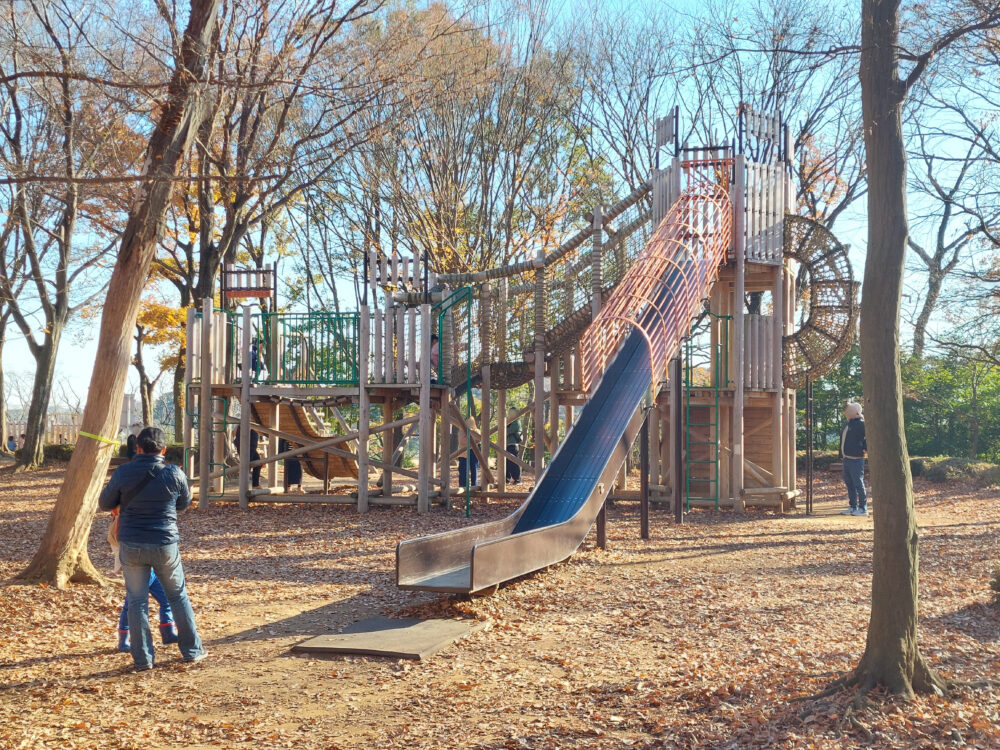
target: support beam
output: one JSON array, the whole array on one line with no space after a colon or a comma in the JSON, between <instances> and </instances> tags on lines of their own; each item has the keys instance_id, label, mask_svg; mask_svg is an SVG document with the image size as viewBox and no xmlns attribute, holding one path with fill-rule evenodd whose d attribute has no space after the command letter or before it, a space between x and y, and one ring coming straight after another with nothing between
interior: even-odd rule
<instances>
[{"instance_id":1,"label":"support beam","mask_svg":"<svg viewBox=\"0 0 1000 750\"><path fill-rule=\"evenodd\" d=\"M734 382L732 444L733 453L731 490L736 512L744 512L742 495L744 487L743 467L744 451L743 422L744 400L744 335L745 257L745 199L746 169L745 156L741 154L735 158L735 178L732 190L733 200L733 235L735 266L733 322L734 344Z\"/></svg>"},{"instance_id":2,"label":"support beam","mask_svg":"<svg viewBox=\"0 0 1000 750\"><path fill-rule=\"evenodd\" d=\"M369 427L370 411L368 390L370 351L370 313L367 304L361 307L359 338L359 355L358 428L357 456L358 476L358 489L356 510L360 513L367 512L369 508L369 490L368 483L369 461Z\"/></svg>"},{"instance_id":3,"label":"support beam","mask_svg":"<svg viewBox=\"0 0 1000 750\"><path fill-rule=\"evenodd\" d=\"M640 432L640 538L647 541L650 537L649 526L649 485L650 446L649 431L651 410L646 408L646 417Z\"/></svg>"},{"instance_id":4,"label":"support beam","mask_svg":"<svg viewBox=\"0 0 1000 750\"><path fill-rule=\"evenodd\" d=\"M439 479L441 490L439 497L441 502L446 508L450 507L450 485L451 475L450 471L451 447L450 390L445 390L441 395L441 414L439 438Z\"/></svg>"},{"instance_id":5,"label":"support beam","mask_svg":"<svg viewBox=\"0 0 1000 750\"><path fill-rule=\"evenodd\" d=\"M250 309L249 305L244 305L242 311L242 337L240 353L241 358L240 435L239 455L240 461L238 500L241 510L249 509L251 438L251 422L250 391L251 365L249 356L251 341L250 321L251 321Z\"/></svg>"},{"instance_id":6,"label":"support beam","mask_svg":"<svg viewBox=\"0 0 1000 750\"><path fill-rule=\"evenodd\" d=\"M488 363L483 365L481 373L482 382L481 387L482 396L480 425L481 431L479 449L480 447L480 470L483 477L480 484L483 490L488 489L488 482L487 478L491 473L489 468L491 423L492 422L491 403L491 367ZM492 483L496 485L496 477L492 476Z\"/></svg>"},{"instance_id":7,"label":"support beam","mask_svg":"<svg viewBox=\"0 0 1000 750\"><path fill-rule=\"evenodd\" d=\"M497 443L502 445L506 448L506 432L508 423L506 413L507 409L506 402L506 389L499 389L497 399ZM506 491L507 458L506 450L497 453L497 483L498 491L502 493Z\"/></svg>"},{"instance_id":8,"label":"support beam","mask_svg":"<svg viewBox=\"0 0 1000 750\"><path fill-rule=\"evenodd\" d=\"M198 443L199 465L199 508L206 509L210 506L209 489L209 480L211 457L213 406L211 393L212 377L212 353L211 349L212 335L213 299L209 297L203 300L202 307L201 336L201 379L199 395L199 436Z\"/></svg>"},{"instance_id":9,"label":"support beam","mask_svg":"<svg viewBox=\"0 0 1000 750\"><path fill-rule=\"evenodd\" d=\"M420 306L420 350L421 354L419 364L419 455L418 496L417 507L418 513L427 513L430 508L429 490L432 476L434 415L431 408L430 383L432 376L430 363L431 307L428 303Z\"/></svg>"},{"instance_id":10,"label":"support beam","mask_svg":"<svg viewBox=\"0 0 1000 750\"><path fill-rule=\"evenodd\" d=\"M671 442L673 450L671 459L673 494L673 504L675 523L683 524L684 504L684 469L682 449L683 433L681 369L681 359L679 355L670 363L671 413L671 427L672 437Z\"/></svg>"}]
</instances>

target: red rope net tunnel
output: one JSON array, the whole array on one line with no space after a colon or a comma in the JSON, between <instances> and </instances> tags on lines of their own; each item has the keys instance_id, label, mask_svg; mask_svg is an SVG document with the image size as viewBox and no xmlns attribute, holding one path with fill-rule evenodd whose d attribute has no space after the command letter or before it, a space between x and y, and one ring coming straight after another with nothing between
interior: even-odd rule
<instances>
[{"instance_id":1,"label":"red rope net tunnel","mask_svg":"<svg viewBox=\"0 0 1000 750\"><path fill-rule=\"evenodd\" d=\"M668 361L676 350L716 279L731 247L733 214L728 190L732 159L709 159L684 162L682 166L687 185L582 337L583 373L584 388L589 389L599 380L631 329L638 328L648 344L652 382L665 378Z\"/></svg>"}]
</instances>

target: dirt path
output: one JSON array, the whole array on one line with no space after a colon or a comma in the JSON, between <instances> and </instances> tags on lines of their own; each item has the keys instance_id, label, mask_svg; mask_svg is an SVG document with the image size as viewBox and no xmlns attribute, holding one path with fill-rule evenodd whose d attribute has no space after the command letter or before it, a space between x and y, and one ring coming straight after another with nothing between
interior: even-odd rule
<instances>
[{"instance_id":1,"label":"dirt path","mask_svg":"<svg viewBox=\"0 0 1000 750\"><path fill-rule=\"evenodd\" d=\"M457 512L420 517L407 508L377 509L362 517L345 507L255 506L247 515L227 503L182 518L183 553L193 604L211 658L188 669L174 648L160 650L155 671L132 674L129 656L112 651L123 587L76 587L64 593L37 586L0 587L0 747L120 748L197 747L257 748L476 747L883 747L1000 746L1000 692L962 690L950 698L924 697L907 706L891 702L857 717L868 732L840 724L846 694L820 702L789 704L787 698L816 691L832 676L852 667L863 650L870 592L872 519L840 516L840 487L821 474L816 516L696 512L676 528L665 513L653 512L653 540L640 542L636 505L620 505L610 513L608 552L595 550L591 538L570 562L505 586L493 597L464 600L398 592L393 584L394 544L400 539L469 523ZM1000 611L989 603L988 575L999 562L1000 491L920 484L918 502L921 541L922 633L925 653L947 674L967 680L1000 674ZM423 663L292 655L289 648L309 635L332 631L370 614L475 617L492 625ZM24 477L0 472L0 579L9 580L31 558L62 475L53 469ZM108 517L96 519L89 552L110 574L110 554L103 540ZM511 504L476 504L474 523L507 514Z\"/></svg>"}]
</instances>

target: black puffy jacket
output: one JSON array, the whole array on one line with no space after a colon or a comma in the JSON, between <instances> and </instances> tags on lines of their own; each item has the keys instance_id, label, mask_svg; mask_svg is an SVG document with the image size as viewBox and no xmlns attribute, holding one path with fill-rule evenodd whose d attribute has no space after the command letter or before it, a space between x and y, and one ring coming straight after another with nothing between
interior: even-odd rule
<instances>
[{"instance_id":1,"label":"black puffy jacket","mask_svg":"<svg viewBox=\"0 0 1000 750\"><path fill-rule=\"evenodd\" d=\"M842 431L840 451L842 457L847 458L863 458L867 449L865 433L865 424L863 418L860 417L847 421Z\"/></svg>"}]
</instances>

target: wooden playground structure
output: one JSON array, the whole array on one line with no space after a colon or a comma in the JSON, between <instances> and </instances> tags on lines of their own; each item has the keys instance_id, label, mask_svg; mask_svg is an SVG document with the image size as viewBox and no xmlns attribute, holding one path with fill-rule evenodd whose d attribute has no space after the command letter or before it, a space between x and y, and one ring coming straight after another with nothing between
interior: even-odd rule
<instances>
[{"instance_id":1,"label":"wooden playground structure","mask_svg":"<svg viewBox=\"0 0 1000 750\"><path fill-rule=\"evenodd\" d=\"M678 143L677 112L657 122L657 148L674 152L646 183L612 206L593 206L589 225L557 247L538 246L534 259L470 274L434 274L424 259L370 251L364 262L365 292L358 312L276 313L276 269L223 269L222 300L271 299L270 313L244 305L241 312L216 309L211 298L189 312L185 462L203 505L222 497L240 502L352 502L363 513L373 504L413 504L423 513L436 503L492 493L508 494L507 463L518 464L528 485L540 476L591 390L586 361L613 355L589 327L681 195L681 184L695 175L727 190L732 213L732 235L715 283L678 347L649 340L651 358L660 347L671 366L654 379L644 404L640 455L641 491L625 494L623 468L617 493L679 508L769 506L787 510L796 500L796 389L838 360L854 336L856 291L845 250L820 226L792 216L796 197L790 173L791 142L780 118L742 109L737 144L689 148ZM323 483L323 491L286 496L277 469L283 459L299 459L305 472ZM454 461L478 457L480 485L456 484ZM515 455L504 450L509 419L526 425L527 441ZM409 441L417 442L414 468L404 465ZM259 459L233 461L235 427L239 426L239 456ZM333 485L356 485L354 495L330 492ZM251 487L253 468L262 468L261 487ZM266 440L260 448L250 445L255 432ZM616 316L627 325L628 310Z\"/></svg>"}]
</instances>

